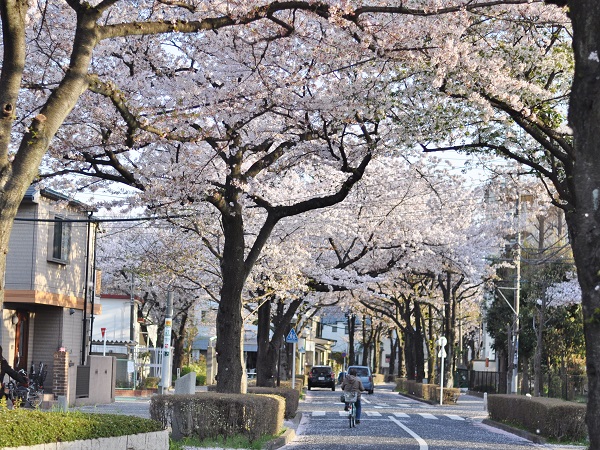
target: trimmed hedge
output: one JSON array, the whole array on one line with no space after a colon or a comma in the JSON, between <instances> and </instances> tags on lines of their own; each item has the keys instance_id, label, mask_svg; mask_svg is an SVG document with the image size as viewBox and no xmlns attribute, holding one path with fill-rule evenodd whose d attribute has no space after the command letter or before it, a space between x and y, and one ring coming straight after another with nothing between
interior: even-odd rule
<instances>
[{"instance_id":1,"label":"trimmed hedge","mask_svg":"<svg viewBox=\"0 0 600 450\"><path fill-rule=\"evenodd\" d=\"M188 395L156 395L151 398L150 409L151 418L172 429L171 437L176 440L186 437L196 437L200 440L222 438L226 440L231 437L240 435L252 442L266 435L276 435L282 430L285 405L285 400L277 395L231 394L211 392Z\"/></svg>"},{"instance_id":2,"label":"trimmed hedge","mask_svg":"<svg viewBox=\"0 0 600 450\"><path fill-rule=\"evenodd\" d=\"M440 389L439 385L418 383L416 380L408 380L404 378L396 378L396 390L432 402L439 403L440 397ZM454 388L443 388L444 395L443 404L452 404L456 402L460 394L460 389Z\"/></svg>"},{"instance_id":3,"label":"trimmed hedge","mask_svg":"<svg viewBox=\"0 0 600 450\"><path fill-rule=\"evenodd\" d=\"M291 419L295 417L299 404L300 392L296 389L285 387L274 388L264 387L250 387L250 385L246 391L250 394L265 394L276 395L285 398L285 406L284 419Z\"/></svg>"},{"instance_id":4,"label":"trimmed hedge","mask_svg":"<svg viewBox=\"0 0 600 450\"><path fill-rule=\"evenodd\" d=\"M530 397L512 394L496 394L488 396L488 409L491 419L496 421L519 426L533 433L559 441L581 441L587 438L587 430L585 422L586 405L552 398L538 397Z\"/></svg>"},{"instance_id":5,"label":"trimmed hedge","mask_svg":"<svg viewBox=\"0 0 600 450\"><path fill-rule=\"evenodd\" d=\"M44 411L21 408L10 410L0 404L0 448L26 446L95 439L161 431L165 428L156 421L137 417L112 414L100 414L75 412Z\"/></svg>"}]
</instances>

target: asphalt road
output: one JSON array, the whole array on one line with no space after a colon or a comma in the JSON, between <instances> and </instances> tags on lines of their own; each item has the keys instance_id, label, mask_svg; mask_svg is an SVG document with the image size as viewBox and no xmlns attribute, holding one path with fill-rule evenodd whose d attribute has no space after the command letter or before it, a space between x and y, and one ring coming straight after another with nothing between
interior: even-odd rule
<instances>
[{"instance_id":1,"label":"asphalt road","mask_svg":"<svg viewBox=\"0 0 600 450\"><path fill-rule=\"evenodd\" d=\"M391 385L377 386L373 395L363 394L362 416L361 423L351 430L340 399L340 390L314 389L306 392L306 398L300 405L299 411L302 412L302 419L296 431L296 440L284 447L287 450L335 450L350 449L373 450L468 450L485 449L503 450L545 447L481 423L488 415L483 409L483 400L463 395L456 406L429 405L400 395L392 391Z\"/></svg>"},{"instance_id":2,"label":"asphalt road","mask_svg":"<svg viewBox=\"0 0 600 450\"><path fill-rule=\"evenodd\" d=\"M536 444L512 434L481 423L488 417L481 398L461 394L456 405L432 405L408 398L392 391L392 384L376 385L374 395L363 394L362 419L356 428L350 429L347 417L339 398L341 393L339 386L335 390L314 388L310 391L305 390L305 399L299 403L297 419L286 422L284 426L295 429L295 438L279 450L345 450L349 449L372 450L493 450L526 449L581 450L586 447L542 444ZM82 411L98 413L110 413L148 417L150 398L132 398L118 397L114 403L74 408ZM205 448L201 450L217 450Z\"/></svg>"}]
</instances>

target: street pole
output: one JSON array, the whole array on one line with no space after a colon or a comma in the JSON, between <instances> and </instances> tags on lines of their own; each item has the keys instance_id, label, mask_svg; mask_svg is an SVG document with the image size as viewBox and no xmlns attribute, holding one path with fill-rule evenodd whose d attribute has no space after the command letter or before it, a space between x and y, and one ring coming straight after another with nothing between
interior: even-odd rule
<instances>
[{"instance_id":1,"label":"street pole","mask_svg":"<svg viewBox=\"0 0 600 450\"><path fill-rule=\"evenodd\" d=\"M438 340L438 344L440 348L438 355L440 358L440 405L443 405L444 391L444 362L446 355L445 346L447 343L447 338L441 335Z\"/></svg>"},{"instance_id":2,"label":"street pole","mask_svg":"<svg viewBox=\"0 0 600 450\"><path fill-rule=\"evenodd\" d=\"M170 348L172 324L173 306L173 293L169 290L167 297L167 304L165 320L163 344L163 354L161 380L161 394L166 392L171 384L171 353Z\"/></svg>"},{"instance_id":3,"label":"street pole","mask_svg":"<svg viewBox=\"0 0 600 450\"><path fill-rule=\"evenodd\" d=\"M517 225L517 248L515 265L516 269L515 291L514 300L515 304L514 309L515 315L513 335L513 366L511 386L511 393L516 394L518 391L518 364L519 342L519 319L520 297L521 271L521 243L520 220L520 194L518 194L516 207Z\"/></svg>"},{"instance_id":4,"label":"street pole","mask_svg":"<svg viewBox=\"0 0 600 450\"><path fill-rule=\"evenodd\" d=\"M293 342L293 347L292 356L293 354L292 361L292 389L295 389L296 368L296 342Z\"/></svg>"}]
</instances>

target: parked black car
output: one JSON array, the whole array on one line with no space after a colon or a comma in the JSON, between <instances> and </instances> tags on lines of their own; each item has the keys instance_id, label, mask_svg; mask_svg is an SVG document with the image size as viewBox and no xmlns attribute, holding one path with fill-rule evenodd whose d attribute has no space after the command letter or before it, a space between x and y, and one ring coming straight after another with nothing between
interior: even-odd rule
<instances>
[{"instance_id":1,"label":"parked black car","mask_svg":"<svg viewBox=\"0 0 600 450\"><path fill-rule=\"evenodd\" d=\"M332 391L335 391L335 374L330 366L313 366L309 373L308 378L308 390L311 390L312 387L320 387L331 388Z\"/></svg>"}]
</instances>

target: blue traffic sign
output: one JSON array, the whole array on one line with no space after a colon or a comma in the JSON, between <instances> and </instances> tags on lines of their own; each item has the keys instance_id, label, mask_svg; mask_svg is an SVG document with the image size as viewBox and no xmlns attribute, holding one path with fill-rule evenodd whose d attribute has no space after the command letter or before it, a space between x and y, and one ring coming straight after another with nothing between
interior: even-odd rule
<instances>
[{"instance_id":1,"label":"blue traffic sign","mask_svg":"<svg viewBox=\"0 0 600 450\"><path fill-rule=\"evenodd\" d=\"M298 337L295 331L296 330L292 328L289 332L285 340L286 340L286 343L297 343L298 341Z\"/></svg>"}]
</instances>

